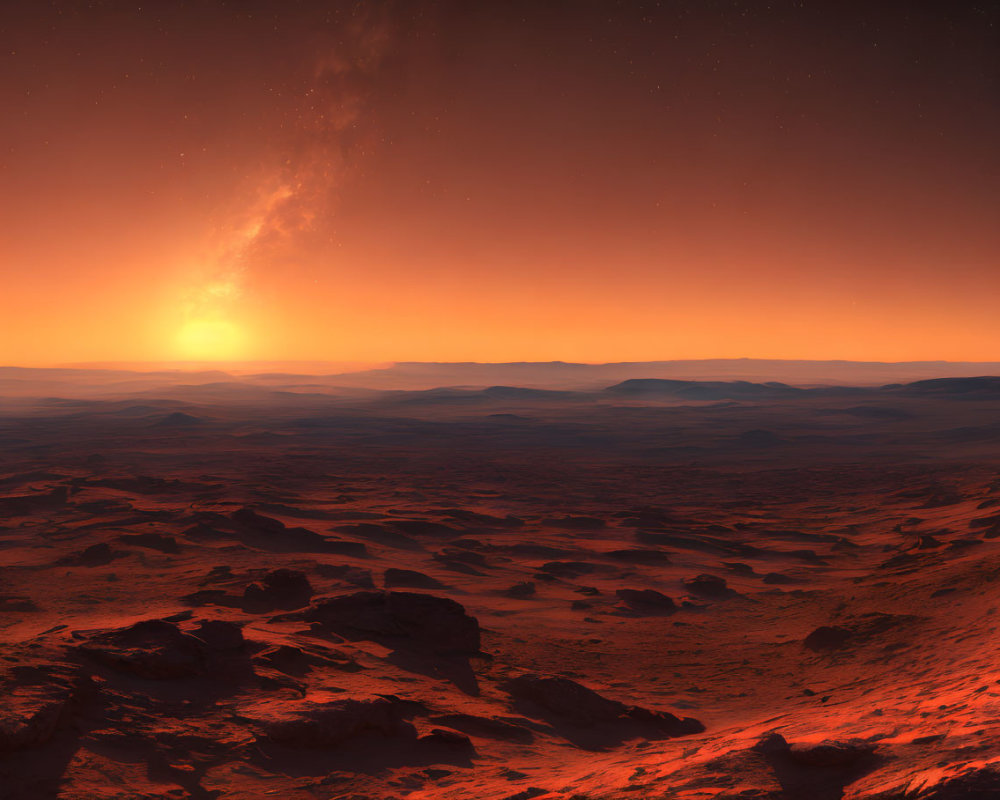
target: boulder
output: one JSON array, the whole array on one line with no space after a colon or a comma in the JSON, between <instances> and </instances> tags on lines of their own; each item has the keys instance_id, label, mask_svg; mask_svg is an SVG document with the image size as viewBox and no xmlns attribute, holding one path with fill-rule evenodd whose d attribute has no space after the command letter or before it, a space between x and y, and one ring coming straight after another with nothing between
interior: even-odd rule
<instances>
[{"instance_id":1,"label":"boulder","mask_svg":"<svg viewBox=\"0 0 1000 800\"><path fill-rule=\"evenodd\" d=\"M128 627L96 634L78 647L80 651L103 665L145 678L156 679L168 679L188 677L200 674L204 671L206 661L203 642L193 636L183 633L174 624L161 620L154 619L137 623Z\"/></svg>"},{"instance_id":2,"label":"boulder","mask_svg":"<svg viewBox=\"0 0 1000 800\"><path fill-rule=\"evenodd\" d=\"M852 637L852 632L845 628L837 626L821 626L813 631L804 639L803 644L806 648L816 652L824 652L838 650L844 648Z\"/></svg>"},{"instance_id":3,"label":"boulder","mask_svg":"<svg viewBox=\"0 0 1000 800\"><path fill-rule=\"evenodd\" d=\"M647 612L669 612L676 610L676 605L670 597L652 589L618 589L615 594L632 609Z\"/></svg>"},{"instance_id":4,"label":"boulder","mask_svg":"<svg viewBox=\"0 0 1000 800\"><path fill-rule=\"evenodd\" d=\"M243 596L244 604L258 610L291 609L300 608L308 604L313 592L312 586L303 571L282 568L268 572L262 579L247 586Z\"/></svg>"},{"instance_id":5,"label":"boulder","mask_svg":"<svg viewBox=\"0 0 1000 800\"><path fill-rule=\"evenodd\" d=\"M824 768L848 768L871 756L877 748L875 744L870 743L862 739L852 739L848 740L824 741L817 744L797 743L792 744L787 751L790 758L795 762L806 766Z\"/></svg>"},{"instance_id":6,"label":"boulder","mask_svg":"<svg viewBox=\"0 0 1000 800\"><path fill-rule=\"evenodd\" d=\"M434 578L418 571L396 568L389 568L385 570L383 580L385 587L402 587L436 589L443 588L442 584Z\"/></svg>"},{"instance_id":7,"label":"boulder","mask_svg":"<svg viewBox=\"0 0 1000 800\"><path fill-rule=\"evenodd\" d=\"M241 626L234 622L223 620L201 620L198 627L190 634L203 644L208 651L215 652L238 652L244 649L246 645Z\"/></svg>"},{"instance_id":8,"label":"boulder","mask_svg":"<svg viewBox=\"0 0 1000 800\"><path fill-rule=\"evenodd\" d=\"M37 663L31 665L23 664L6 669L0 676L0 691L4 699L0 706L0 753L43 745L50 741L67 718L74 702L88 682L78 669L55 663Z\"/></svg>"},{"instance_id":9,"label":"boulder","mask_svg":"<svg viewBox=\"0 0 1000 800\"><path fill-rule=\"evenodd\" d=\"M594 691L570 679L561 677L548 677L526 674L509 681L503 688L517 700L527 701L543 709L578 725L589 725L616 720L626 712L626 706L622 703L606 698Z\"/></svg>"},{"instance_id":10,"label":"boulder","mask_svg":"<svg viewBox=\"0 0 1000 800\"><path fill-rule=\"evenodd\" d=\"M471 740L464 734L450 729L440 728L433 728L430 733L420 737L419 742L423 744L441 746L451 749L458 750L472 750L472 745Z\"/></svg>"},{"instance_id":11,"label":"boulder","mask_svg":"<svg viewBox=\"0 0 1000 800\"><path fill-rule=\"evenodd\" d=\"M238 715L252 724L265 739L291 746L314 748L335 746L363 735L403 736L414 738L415 730L403 720L399 705L387 698L376 695L348 695L317 692L307 694L302 700L270 700L240 709Z\"/></svg>"},{"instance_id":12,"label":"boulder","mask_svg":"<svg viewBox=\"0 0 1000 800\"><path fill-rule=\"evenodd\" d=\"M301 615L305 621L318 623L332 631L349 637L378 639L383 638L437 651L476 654L480 647L480 632L477 620L466 613L464 607L450 599L422 593L387 591L377 592L360 592L328 598L316 602Z\"/></svg>"},{"instance_id":13,"label":"boulder","mask_svg":"<svg viewBox=\"0 0 1000 800\"><path fill-rule=\"evenodd\" d=\"M625 704L605 697L583 685L565 677L553 677L524 674L506 683L503 688L519 703L542 712L543 716L550 716L575 726L588 727L616 723L639 724L647 735L678 736L704 731L704 727L696 719L680 718L668 713Z\"/></svg>"},{"instance_id":14,"label":"boulder","mask_svg":"<svg viewBox=\"0 0 1000 800\"><path fill-rule=\"evenodd\" d=\"M732 593L727 584L726 580L720 577L708 574L699 574L696 577L684 580L683 584L686 590L693 594L705 597L714 598L726 597Z\"/></svg>"}]
</instances>

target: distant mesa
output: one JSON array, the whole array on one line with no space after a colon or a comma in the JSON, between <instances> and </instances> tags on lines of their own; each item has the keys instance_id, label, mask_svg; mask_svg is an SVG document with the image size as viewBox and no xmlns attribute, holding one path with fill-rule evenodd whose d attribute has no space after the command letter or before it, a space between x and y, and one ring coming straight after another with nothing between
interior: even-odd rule
<instances>
[{"instance_id":1,"label":"distant mesa","mask_svg":"<svg viewBox=\"0 0 1000 800\"><path fill-rule=\"evenodd\" d=\"M674 397L691 400L728 400L781 398L803 394L806 390L778 382L756 383L745 381L722 382L718 381L693 381L644 378L627 380L604 389L606 393L628 397Z\"/></svg>"},{"instance_id":2,"label":"distant mesa","mask_svg":"<svg viewBox=\"0 0 1000 800\"><path fill-rule=\"evenodd\" d=\"M982 376L978 377L942 378L918 381L901 386L898 390L908 394L919 394L981 396L994 397L1000 395L1000 377L994 376Z\"/></svg>"}]
</instances>

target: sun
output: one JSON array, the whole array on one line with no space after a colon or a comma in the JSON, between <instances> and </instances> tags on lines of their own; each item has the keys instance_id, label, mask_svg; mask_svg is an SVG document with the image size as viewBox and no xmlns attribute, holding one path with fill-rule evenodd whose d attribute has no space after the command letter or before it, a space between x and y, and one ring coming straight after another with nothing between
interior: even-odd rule
<instances>
[{"instance_id":1,"label":"sun","mask_svg":"<svg viewBox=\"0 0 1000 800\"><path fill-rule=\"evenodd\" d=\"M228 320L220 319L193 319L184 323L177 333L176 342L178 353L183 359L198 361L233 360L241 357L245 344L245 337L241 328Z\"/></svg>"}]
</instances>

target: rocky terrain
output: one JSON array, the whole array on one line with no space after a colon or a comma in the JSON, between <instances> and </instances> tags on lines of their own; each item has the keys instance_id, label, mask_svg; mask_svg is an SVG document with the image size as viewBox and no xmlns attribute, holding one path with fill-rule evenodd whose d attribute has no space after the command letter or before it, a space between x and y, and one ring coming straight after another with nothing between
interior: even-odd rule
<instances>
[{"instance_id":1,"label":"rocky terrain","mask_svg":"<svg viewBox=\"0 0 1000 800\"><path fill-rule=\"evenodd\" d=\"M402 392L292 391L218 382L83 398L8 397L0 406L0 795L5 800L123 798L445 798L599 800L603 798L929 800L1000 797L1000 675L995 628L1000 595L1000 391L995 380L962 379L879 388L802 389L776 384L633 382L590 393L503 387Z\"/></svg>"}]
</instances>

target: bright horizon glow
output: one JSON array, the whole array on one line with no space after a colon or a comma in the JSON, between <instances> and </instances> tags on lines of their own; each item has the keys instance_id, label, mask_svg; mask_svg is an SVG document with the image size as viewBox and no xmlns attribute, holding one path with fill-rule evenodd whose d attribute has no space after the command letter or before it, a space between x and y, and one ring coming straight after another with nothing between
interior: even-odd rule
<instances>
[{"instance_id":1,"label":"bright horizon glow","mask_svg":"<svg viewBox=\"0 0 1000 800\"><path fill-rule=\"evenodd\" d=\"M239 361L245 357L246 337L238 326L226 320L218 319L197 319L186 322L177 333L176 344L178 360L185 361Z\"/></svg>"}]
</instances>

